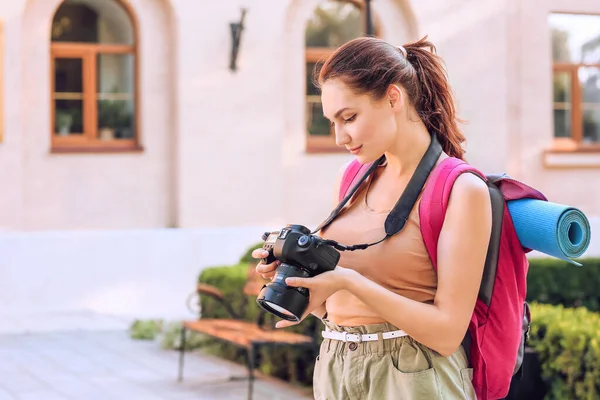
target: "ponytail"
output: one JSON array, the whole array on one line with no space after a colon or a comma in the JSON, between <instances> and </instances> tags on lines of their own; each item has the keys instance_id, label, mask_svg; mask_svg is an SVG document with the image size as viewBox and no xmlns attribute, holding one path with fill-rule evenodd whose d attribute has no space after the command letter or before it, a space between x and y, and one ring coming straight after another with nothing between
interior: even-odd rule
<instances>
[{"instance_id":1,"label":"ponytail","mask_svg":"<svg viewBox=\"0 0 600 400\"><path fill-rule=\"evenodd\" d=\"M419 41L403 46L406 52L407 59L414 68L419 82L419 93L414 99L416 111L430 132L436 134L445 152L450 156L462 159L465 152L461 145L466 140L458 124L463 122L457 116L452 92L441 57L437 55L435 46L425 37Z\"/></svg>"}]
</instances>

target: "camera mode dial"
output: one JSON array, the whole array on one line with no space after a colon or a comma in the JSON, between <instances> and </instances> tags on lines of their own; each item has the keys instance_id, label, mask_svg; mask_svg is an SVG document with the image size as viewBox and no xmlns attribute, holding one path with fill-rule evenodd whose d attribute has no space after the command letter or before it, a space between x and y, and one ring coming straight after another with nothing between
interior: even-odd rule
<instances>
[{"instance_id":1,"label":"camera mode dial","mask_svg":"<svg viewBox=\"0 0 600 400\"><path fill-rule=\"evenodd\" d=\"M310 241L310 237L307 235L301 235L297 242L299 246L303 247L307 247Z\"/></svg>"}]
</instances>

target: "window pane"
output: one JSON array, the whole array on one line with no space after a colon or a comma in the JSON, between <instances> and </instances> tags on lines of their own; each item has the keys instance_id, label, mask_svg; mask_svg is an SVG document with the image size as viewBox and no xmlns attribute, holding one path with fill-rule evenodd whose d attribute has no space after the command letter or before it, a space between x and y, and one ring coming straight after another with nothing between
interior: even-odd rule
<instances>
[{"instance_id":1,"label":"window pane","mask_svg":"<svg viewBox=\"0 0 600 400\"><path fill-rule=\"evenodd\" d=\"M129 16L119 1L113 0L65 0L58 9L54 16L51 31L52 42L78 42L112 44L133 44L133 27Z\"/></svg>"},{"instance_id":2,"label":"window pane","mask_svg":"<svg viewBox=\"0 0 600 400\"><path fill-rule=\"evenodd\" d=\"M134 112L135 108L134 101L134 75L133 54L99 54L97 62L98 79L97 84L98 91L97 95L98 113L98 134L100 139L129 139L134 138Z\"/></svg>"},{"instance_id":3,"label":"window pane","mask_svg":"<svg viewBox=\"0 0 600 400\"><path fill-rule=\"evenodd\" d=\"M60 136L73 135L83 135L83 124L82 120L83 100L55 100L55 134Z\"/></svg>"},{"instance_id":4,"label":"window pane","mask_svg":"<svg viewBox=\"0 0 600 400\"><path fill-rule=\"evenodd\" d=\"M566 102L571 103L571 74L567 72L555 72L553 78L553 84L554 102Z\"/></svg>"},{"instance_id":5,"label":"window pane","mask_svg":"<svg viewBox=\"0 0 600 400\"><path fill-rule=\"evenodd\" d=\"M320 3L308 22L305 35L306 47L337 47L352 39L362 36L364 33L364 19L361 10L354 4L348 1L332 0L328 0Z\"/></svg>"},{"instance_id":6,"label":"window pane","mask_svg":"<svg viewBox=\"0 0 600 400\"><path fill-rule=\"evenodd\" d=\"M83 82L82 59L78 58L55 58L54 63L54 91L53 95L55 108L55 113L54 117L55 123L55 134L63 136L75 134L79 135L83 134L83 122L82 118L83 106Z\"/></svg>"},{"instance_id":7,"label":"window pane","mask_svg":"<svg viewBox=\"0 0 600 400\"><path fill-rule=\"evenodd\" d=\"M320 90L313 84L312 80L315 67L318 64L312 63L307 63L306 66L306 80L307 84L306 89L306 94L310 96L311 95L316 95L320 96Z\"/></svg>"},{"instance_id":8,"label":"window pane","mask_svg":"<svg viewBox=\"0 0 600 400\"><path fill-rule=\"evenodd\" d=\"M129 100L98 100L98 138L103 140L122 139L134 139L134 129L133 122L134 108L133 101Z\"/></svg>"},{"instance_id":9,"label":"window pane","mask_svg":"<svg viewBox=\"0 0 600 400\"><path fill-rule=\"evenodd\" d=\"M597 107L593 109L583 109L583 143L596 143L600 142L600 108Z\"/></svg>"},{"instance_id":10,"label":"window pane","mask_svg":"<svg viewBox=\"0 0 600 400\"><path fill-rule=\"evenodd\" d=\"M55 58L55 69L54 74L55 78L54 87L55 92L74 93L81 94L83 91L83 80L82 76L83 72L82 67L82 59L78 58Z\"/></svg>"},{"instance_id":11,"label":"window pane","mask_svg":"<svg viewBox=\"0 0 600 400\"><path fill-rule=\"evenodd\" d=\"M331 135L331 126L329 121L323 116L322 107L320 96L311 96L307 98L307 119L308 131L310 135L325 136Z\"/></svg>"},{"instance_id":12,"label":"window pane","mask_svg":"<svg viewBox=\"0 0 600 400\"><path fill-rule=\"evenodd\" d=\"M571 109L566 110L558 109L554 108L554 136L558 138L563 137L571 137Z\"/></svg>"},{"instance_id":13,"label":"window pane","mask_svg":"<svg viewBox=\"0 0 600 400\"><path fill-rule=\"evenodd\" d=\"M99 54L97 60L97 82L98 94L117 94L125 96L131 96L134 91L134 56L131 54Z\"/></svg>"},{"instance_id":14,"label":"window pane","mask_svg":"<svg viewBox=\"0 0 600 400\"><path fill-rule=\"evenodd\" d=\"M557 62L582 63L600 63L600 16L596 15L587 15L565 14L551 14L548 19L552 34L552 44L553 60Z\"/></svg>"},{"instance_id":15,"label":"window pane","mask_svg":"<svg viewBox=\"0 0 600 400\"><path fill-rule=\"evenodd\" d=\"M600 141L599 127L600 119L600 68L594 67L579 67L578 76L581 87L583 102L583 143L595 143Z\"/></svg>"},{"instance_id":16,"label":"window pane","mask_svg":"<svg viewBox=\"0 0 600 400\"><path fill-rule=\"evenodd\" d=\"M600 68L594 67L580 67L578 72L578 76L581 87L582 93L583 102L586 103L600 104Z\"/></svg>"},{"instance_id":17,"label":"window pane","mask_svg":"<svg viewBox=\"0 0 600 400\"><path fill-rule=\"evenodd\" d=\"M572 111L571 100L572 93L571 86L571 74L567 72L555 72L553 78L554 124L554 137L571 137L571 109Z\"/></svg>"}]
</instances>

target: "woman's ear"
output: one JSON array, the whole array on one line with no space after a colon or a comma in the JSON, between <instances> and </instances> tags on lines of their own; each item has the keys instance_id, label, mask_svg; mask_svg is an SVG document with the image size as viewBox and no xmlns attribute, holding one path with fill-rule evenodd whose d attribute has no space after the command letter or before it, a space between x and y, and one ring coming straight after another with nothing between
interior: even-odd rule
<instances>
[{"instance_id":1,"label":"woman's ear","mask_svg":"<svg viewBox=\"0 0 600 400\"><path fill-rule=\"evenodd\" d=\"M402 110L404 97L402 91L398 85L393 84L389 86L387 96L389 101L390 107L396 111Z\"/></svg>"}]
</instances>

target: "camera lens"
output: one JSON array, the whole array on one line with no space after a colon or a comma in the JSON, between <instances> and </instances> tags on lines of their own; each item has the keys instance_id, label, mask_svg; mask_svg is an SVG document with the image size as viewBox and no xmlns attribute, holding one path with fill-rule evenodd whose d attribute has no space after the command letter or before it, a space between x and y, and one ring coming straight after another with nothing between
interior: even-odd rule
<instances>
[{"instance_id":1,"label":"camera lens","mask_svg":"<svg viewBox=\"0 0 600 400\"><path fill-rule=\"evenodd\" d=\"M281 263L277 269L273 280L262 288L257 298L258 305L266 311L286 320L298 322L304 313L308 305L308 300L309 292L304 288L289 287L285 282L286 278L291 277L309 277L308 273L299 268L289 264Z\"/></svg>"}]
</instances>

